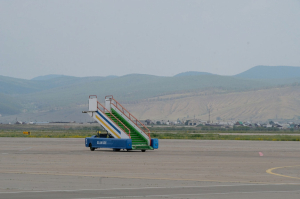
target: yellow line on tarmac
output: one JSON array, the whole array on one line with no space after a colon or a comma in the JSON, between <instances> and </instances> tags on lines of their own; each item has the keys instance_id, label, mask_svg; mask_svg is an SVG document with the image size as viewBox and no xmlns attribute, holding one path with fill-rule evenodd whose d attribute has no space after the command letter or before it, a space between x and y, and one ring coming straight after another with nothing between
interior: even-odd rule
<instances>
[{"instance_id":1,"label":"yellow line on tarmac","mask_svg":"<svg viewBox=\"0 0 300 199\"><path fill-rule=\"evenodd\" d=\"M285 168L300 167L300 165L297 165L293 166L287 166L279 167L271 168L265 171L270 174L279 176L283 177L296 179L300 179L299 177L296 177L284 175L272 172L274 170L284 168Z\"/></svg>"}]
</instances>

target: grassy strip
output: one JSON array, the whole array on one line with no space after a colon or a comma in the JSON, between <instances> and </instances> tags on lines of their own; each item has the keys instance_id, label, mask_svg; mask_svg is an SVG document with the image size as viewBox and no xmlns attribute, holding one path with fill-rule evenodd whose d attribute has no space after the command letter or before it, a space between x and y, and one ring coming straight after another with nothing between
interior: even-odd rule
<instances>
[{"instance_id":1,"label":"grassy strip","mask_svg":"<svg viewBox=\"0 0 300 199\"><path fill-rule=\"evenodd\" d=\"M268 141L300 141L300 136L278 135L255 135L257 134L249 135L220 135L216 133L206 134L201 134L179 133L151 133L151 138L166 139L181 139L204 140L245 140ZM61 131L31 131L31 135L24 135L22 131L0 131L0 137L22 137L43 138L82 138L89 137L96 134L93 130L89 132L78 130L63 130Z\"/></svg>"},{"instance_id":2,"label":"grassy strip","mask_svg":"<svg viewBox=\"0 0 300 199\"><path fill-rule=\"evenodd\" d=\"M157 127L153 126L155 127L149 127L150 131L153 132L164 132L169 133L167 132L174 133L174 132L181 133L208 133L206 132L213 133L260 133L258 134L265 133L288 133L286 134L296 133L296 134L300 133L300 129L289 128L285 129L273 128L268 128L258 127L252 128L244 126L240 127L226 128L216 127L212 127L204 126L196 127L184 126L186 127L178 126L165 126Z\"/></svg>"},{"instance_id":3,"label":"grassy strip","mask_svg":"<svg viewBox=\"0 0 300 199\"><path fill-rule=\"evenodd\" d=\"M204 140L247 140L266 141L300 141L300 136L277 135L229 135L209 134L197 134L177 133L151 133L151 137L153 138L164 139L183 139Z\"/></svg>"},{"instance_id":4,"label":"grassy strip","mask_svg":"<svg viewBox=\"0 0 300 199\"><path fill-rule=\"evenodd\" d=\"M270 134L274 133L275 134L299 134L300 132L297 128L297 130L291 129L287 129L272 131L267 131L249 130L233 130L227 129L220 131L222 130L210 130L192 129L194 130L187 129L189 130L183 129L185 130L179 129L172 130L168 129L161 129L155 128L157 129L150 129L151 133L188 133L186 134L193 133L208 133L212 134L217 133L217 134L222 133L241 133L262 134L266 133Z\"/></svg>"},{"instance_id":5,"label":"grassy strip","mask_svg":"<svg viewBox=\"0 0 300 199\"><path fill-rule=\"evenodd\" d=\"M82 138L89 137L96 134L95 132L76 131L31 131L31 135L25 135L24 136L23 131L1 131L0 133L0 137L24 137L43 138Z\"/></svg>"}]
</instances>

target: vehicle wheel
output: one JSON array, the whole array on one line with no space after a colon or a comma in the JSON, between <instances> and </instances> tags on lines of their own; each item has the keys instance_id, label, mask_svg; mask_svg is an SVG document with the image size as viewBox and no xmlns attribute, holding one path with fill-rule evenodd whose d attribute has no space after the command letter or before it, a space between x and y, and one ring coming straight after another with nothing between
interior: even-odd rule
<instances>
[{"instance_id":1,"label":"vehicle wheel","mask_svg":"<svg viewBox=\"0 0 300 199\"><path fill-rule=\"evenodd\" d=\"M147 150L142 150L140 151L145 152Z\"/></svg>"},{"instance_id":2,"label":"vehicle wheel","mask_svg":"<svg viewBox=\"0 0 300 199\"><path fill-rule=\"evenodd\" d=\"M92 147L92 144L89 144L90 150L90 151L94 151L95 149L96 148Z\"/></svg>"},{"instance_id":3,"label":"vehicle wheel","mask_svg":"<svg viewBox=\"0 0 300 199\"><path fill-rule=\"evenodd\" d=\"M120 151L120 149L113 149L113 151Z\"/></svg>"}]
</instances>

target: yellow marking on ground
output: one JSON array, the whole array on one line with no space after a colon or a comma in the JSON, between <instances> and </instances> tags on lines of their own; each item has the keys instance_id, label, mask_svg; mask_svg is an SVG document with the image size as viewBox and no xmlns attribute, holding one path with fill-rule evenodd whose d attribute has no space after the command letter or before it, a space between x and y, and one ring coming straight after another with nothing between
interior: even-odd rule
<instances>
[{"instance_id":1,"label":"yellow marking on ground","mask_svg":"<svg viewBox=\"0 0 300 199\"><path fill-rule=\"evenodd\" d=\"M94 116L106 127L117 137L120 138L120 136L118 135L106 124L96 115Z\"/></svg>"},{"instance_id":2,"label":"yellow marking on ground","mask_svg":"<svg viewBox=\"0 0 300 199\"><path fill-rule=\"evenodd\" d=\"M72 176L89 177L93 177L112 178L131 179L135 179L154 180L162 180L181 181L185 181L204 182L212 182L231 183L242 183L261 184L275 184L273 185L280 184L296 184L294 183L280 183L264 182L244 181L236 181L208 180L191 179L181 178L166 178L146 177L138 177L118 176L107 176L91 174L92 175L86 174L76 174L68 173L70 174L64 173L54 173L46 172L48 173L39 172L35 172L15 171L5 171L7 172L0 171L0 173L5 174L20 174L39 175L44 175L63 176Z\"/></svg>"},{"instance_id":3,"label":"yellow marking on ground","mask_svg":"<svg viewBox=\"0 0 300 199\"><path fill-rule=\"evenodd\" d=\"M299 177L296 177L284 175L272 172L274 170L284 168L299 167L300 167L300 165L297 165L293 166L289 166L277 167L271 168L265 171L270 174L279 176L283 177L296 179L300 179Z\"/></svg>"}]
</instances>

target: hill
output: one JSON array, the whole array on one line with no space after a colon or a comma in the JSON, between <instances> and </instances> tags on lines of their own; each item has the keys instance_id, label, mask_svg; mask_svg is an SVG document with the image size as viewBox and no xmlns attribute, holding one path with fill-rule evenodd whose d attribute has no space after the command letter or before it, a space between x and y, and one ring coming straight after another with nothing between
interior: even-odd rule
<instances>
[{"instance_id":1,"label":"hill","mask_svg":"<svg viewBox=\"0 0 300 199\"><path fill-rule=\"evenodd\" d=\"M205 72L190 71L186 72L183 72L176 75L174 77L187 76L191 76L206 75L213 75L213 74Z\"/></svg>"},{"instance_id":2,"label":"hill","mask_svg":"<svg viewBox=\"0 0 300 199\"><path fill-rule=\"evenodd\" d=\"M32 115L44 114L46 118L51 115L55 118L57 113L65 118L73 117L62 113L74 113L85 105L89 95L97 95L101 102L106 95L112 95L122 103L132 104L133 103L139 103L144 100L149 101L165 100L166 98L174 100L197 93L197 95L211 95L211 97L224 96L224 94L253 92L260 90L267 90L275 88L298 87L300 84L300 77L275 79L277 78L262 79L254 78L244 78L236 76L224 76L209 74L205 74L194 72L187 72L186 74L178 75L171 77L164 77L151 75L133 74L123 76L93 77L50 76L51 78L46 78L43 80L29 80L0 76L0 114L5 116L18 114L22 111L26 116ZM166 102L165 106L169 106ZM44 118L40 115L39 118ZM144 117L144 115L139 116Z\"/></svg>"},{"instance_id":3,"label":"hill","mask_svg":"<svg viewBox=\"0 0 300 199\"><path fill-rule=\"evenodd\" d=\"M49 74L51 75L40 76L30 79L33 80L37 80L41 81L42 80L47 80L60 77L64 77L64 75L63 75Z\"/></svg>"},{"instance_id":4,"label":"hill","mask_svg":"<svg viewBox=\"0 0 300 199\"><path fill-rule=\"evenodd\" d=\"M299 111L300 107L300 86L289 86L291 87L275 88L238 92L223 92L215 89L211 90L165 95L138 101L134 101L121 104L139 119L166 120L189 119L194 118L204 120L208 120L208 114L206 110L206 105L211 104L213 108L210 116L214 122L218 116L224 121L233 120L249 121L256 122L265 122L269 119L275 120L288 119L298 119L300 115ZM80 112L88 109L87 96L84 103L61 109L37 112L36 113L30 112L18 114L4 117L0 117L1 122L14 122L16 117L22 121L72 121L83 122L92 121L90 117L86 114ZM103 103L103 97L98 100Z\"/></svg>"},{"instance_id":5,"label":"hill","mask_svg":"<svg viewBox=\"0 0 300 199\"><path fill-rule=\"evenodd\" d=\"M157 99L153 98L136 103L126 104L125 107L129 109L137 118L146 119L167 119L171 120L195 118L208 121L208 113L206 109L206 105L211 104L213 108L211 115L213 122L218 117L226 121L230 120L253 121L265 121L269 119L275 120L286 119L298 119L300 115L299 111L300 107L300 86L266 89L251 91L225 93L215 92L201 92L187 93L179 95L170 95L162 96Z\"/></svg>"},{"instance_id":6,"label":"hill","mask_svg":"<svg viewBox=\"0 0 300 199\"><path fill-rule=\"evenodd\" d=\"M62 89L69 86L80 85L90 82L97 81L106 80L110 80L116 77L112 76L108 77L80 77L64 76L53 78L42 80L28 80L22 79L3 76L0 75L0 93L11 94L9 95L20 94L28 94L40 92L45 91L52 89Z\"/></svg>"},{"instance_id":7,"label":"hill","mask_svg":"<svg viewBox=\"0 0 300 199\"><path fill-rule=\"evenodd\" d=\"M35 92L36 92L42 89L38 88L42 85L38 85L32 81L28 80L21 79L8 77L4 76L0 76L0 93L9 94L21 94Z\"/></svg>"},{"instance_id":8,"label":"hill","mask_svg":"<svg viewBox=\"0 0 300 199\"><path fill-rule=\"evenodd\" d=\"M57 87L33 93L24 94L21 99L23 104L34 103L38 110L43 110L58 109L62 107L69 107L86 102L88 96L92 94L96 95L101 99L110 94L114 95L120 102L130 102L170 94L182 93L200 90L215 89L223 90L227 92L232 91L241 91L254 89L271 87L273 84L256 80L247 80L239 78L214 75L210 75L196 76L168 77L161 77L149 75L128 75L111 79L108 78L98 79L91 81L70 84L63 87Z\"/></svg>"},{"instance_id":9,"label":"hill","mask_svg":"<svg viewBox=\"0 0 300 199\"><path fill-rule=\"evenodd\" d=\"M284 66L256 66L246 71L236 75L234 76L237 77L251 79L281 79L296 78L300 78L300 67Z\"/></svg>"},{"instance_id":10,"label":"hill","mask_svg":"<svg viewBox=\"0 0 300 199\"><path fill-rule=\"evenodd\" d=\"M6 95L2 93L0 93L0 115L6 115L17 114L21 113L23 107L22 106L17 100L12 97L8 95Z\"/></svg>"}]
</instances>

